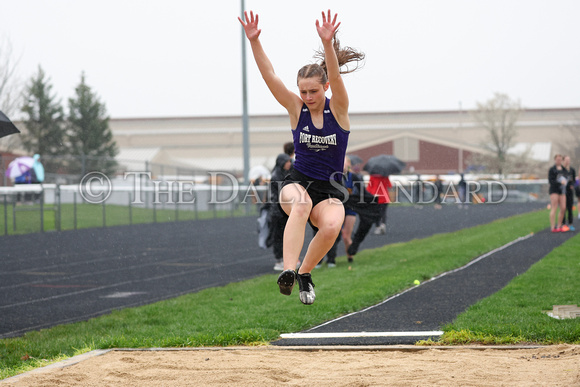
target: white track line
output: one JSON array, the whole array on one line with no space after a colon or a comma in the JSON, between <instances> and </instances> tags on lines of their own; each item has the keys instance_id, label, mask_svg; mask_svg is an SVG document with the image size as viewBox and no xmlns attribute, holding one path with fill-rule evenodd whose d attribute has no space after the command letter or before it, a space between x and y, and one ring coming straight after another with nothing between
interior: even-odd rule
<instances>
[{"instance_id":1,"label":"white track line","mask_svg":"<svg viewBox=\"0 0 580 387\"><path fill-rule=\"evenodd\" d=\"M388 298L379 303L358 311L334 319L309 329L305 332L309 332L348 317L364 312L384 304L416 288L417 287L445 276L462 270L492 255L497 252L501 251L519 242L527 239L533 236L535 234L531 233L525 236L520 237L504 245L478 257L463 266L443 273L430 279L425 281L419 285L414 286ZM284 338L305 338L305 336L299 337L295 335L304 335L309 333L292 333L280 335ZM412 336L407 332L387 332L391 336ZM440 335L444 332L442 332L435 334L436 330L432 332L416 332L418 333L422 333L421 336ZM352 335L359 334L356 332L340 332L333 335ZM369 336L326 336L329 337L371 337ZM360 332L365 334L382 333L380 332Z\"/></svg>"},{"instance_id":2,"label":"white track line","mask_svg":"<svg viewBox=\"0 0 580 387\"><path fill-rule=\"evenodd\" d=\"M348 332L326 333L295 333L281 334L281 338L292 339L319 338L335 338L358 337L413 337L417 336L421 337L430 336L439 336L443 334L443 331L410 331L408 332Z\"/></svg>"}]
</instances>

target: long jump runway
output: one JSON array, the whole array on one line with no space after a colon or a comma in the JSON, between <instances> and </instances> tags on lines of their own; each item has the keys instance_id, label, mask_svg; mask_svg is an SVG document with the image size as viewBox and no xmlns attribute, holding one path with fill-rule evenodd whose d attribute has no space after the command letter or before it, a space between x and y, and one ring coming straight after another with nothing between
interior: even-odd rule
<instances>
[{"instance_id":1,"label":"long jump runway","mask_svg":"<svg viewBox=\"0 0 580 387\"><path fill-rule=\"evenodd\" d=\"M515 277L523 273L533 264L540 260L556 247L575 234L573 233L554 234L547 229L535 234L522 237L477 258L465 266L440 275L419 285L369 308L341 317L305 331L291 334L284 334L282 339L272 343L276 345L358 345L413 344L418 340L436 338L443 333L439 330L444 325L453 321L456 316L478 301L493 294L505 286Z\"/></svg>"},{"instance_id":2,"label":"long jump runway","mask_svg":"<svg viewBox=\"0 0 580 387\"><path fill-rule=\"evenodd\" d=\"M0 338L18 336L28 331L84 320L123 308L142 305L215 286L221 286L271 272L274 262L271 251L262 250L257 245L257 224L255 216L229 219L216 219L185 222L151 224L9 236L0 236ZM497 219L542 208L544 204L505 204L475 205L463 210L451 204L438 211L429 205L422 208L406 207L390 207L387 235L369 235L360 248L371 248L487 223ZM417 289L425 289L430 285L425 283ZM568 235L554 236L563 240Z\"/></svg>"}]
</instances>

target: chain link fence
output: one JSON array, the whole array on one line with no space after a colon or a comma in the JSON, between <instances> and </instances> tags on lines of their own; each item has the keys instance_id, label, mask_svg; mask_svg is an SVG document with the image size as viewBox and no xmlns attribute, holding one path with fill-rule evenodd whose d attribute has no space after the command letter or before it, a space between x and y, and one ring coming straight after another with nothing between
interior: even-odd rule
<instances>
[{"instance_id":1,"label":"chain link fence","mask_svg":"<svg viewBox=\"0 0 580 387\"><path fill-rule=\"evenodd\" d=\"M230 171L205 171L151 163L144 161L86 157L43 157L42 162L45 168L45 181L41 184L15 184L6 175L7 167L16 156L4 157L0 161L0 169L4 183L0 188L0 235L30 232L57 231L91 227L103 227L144 223L205 219L209 218L243 216L257 216L267 196L268 183L244 185L240 182L241 176ZM440 197L444 204L486 203L548 201L547 180L494 180L475 175L465 177L468 182L467 191L462 193L458 186L459 175L444 176L442 192L437 192L431 176L422 176L423 181L417 181L415 176L392 176L393 184L391 199L396 203L422 205L435 204Z\"/></svg>"}]
</instances>

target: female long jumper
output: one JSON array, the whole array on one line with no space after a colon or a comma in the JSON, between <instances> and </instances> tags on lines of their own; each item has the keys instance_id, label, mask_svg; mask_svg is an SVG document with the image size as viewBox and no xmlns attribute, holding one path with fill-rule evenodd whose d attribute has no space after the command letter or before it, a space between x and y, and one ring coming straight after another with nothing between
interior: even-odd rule
<instances>
[{"instance_id":1,"label":"female long jumper","mask_svg":"<svg viewBox=\"0 0 580 387\"><path fill-rule=\"evenodd\" d=\"M277 75L259 40L258 15L245 13L245 21L239 18L251 46L256 63L263 78L274 97L288 112L291 124L296 155L295 164L283 184L280 194L280 206L288 218L283 240L284 270L277 279L281 294L290 295L297 279L299 283L301 303L312 304L315 298L314 287L310 273L332 246L341 229L345 214L342 203L343 191L339 189L350 127L348 112L349 100L340 69L342 65L362 60L365 56L349 48L341 50L335 34L340 24L328 9L327 15L322 11L322 23L316 20L316 28L324 49L319 55L324 61L320 64L306 65L299 70L297 80L299 95L289 90ZM319 230L311 241L299 271L295 272L304 241L305 228L308 221ZM329 100L324 93L331 87L332 96Z\"/></svg>"}]
</instances>

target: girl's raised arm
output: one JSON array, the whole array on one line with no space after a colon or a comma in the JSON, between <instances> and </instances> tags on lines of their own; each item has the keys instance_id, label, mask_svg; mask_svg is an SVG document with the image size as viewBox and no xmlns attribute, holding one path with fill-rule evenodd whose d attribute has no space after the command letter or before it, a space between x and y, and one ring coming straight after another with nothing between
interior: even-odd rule
<instances>
[{"instance_id":1,"label":"girl's raised arm","mask_svg":"<svg viewBox=\"0 0 580 387\"><path fill-rule=\"evenodd\" d=\"M274 69L261 44L259 37L261 31L258 27L258 14L254 15L251 10L249 15L245 11L245 22L239 16L238 18L244 29L251 46L254 58L261 74L271 92L278 102L287 109L291 117L296 119L302 105L302 102L298 96L287 88L279 77L275 74Z\"/></svg>"},{"instance_id":2,"label":"girl's raised arm","mask_svg":"<svg viewBox=\"0 0 580 387\"><path fill-rule=\"evenodd\" d=\"M334 15L334 18L331 18L331 12L329 9L326 14L322 11L322 25L317 19L316 24L317 31L324 47L324 53L328 79L332 92L331 107L337 119L342 116L347 115L349 103L348 96L340 71L339 62L333 44L333 40L336 32L341 23L337 21L337 14Z\"/></svg>"}]
</instances>

